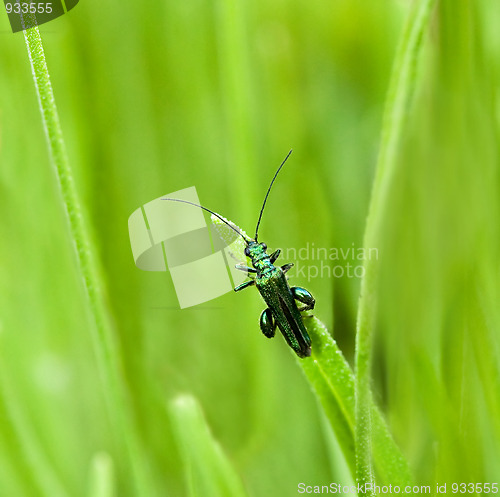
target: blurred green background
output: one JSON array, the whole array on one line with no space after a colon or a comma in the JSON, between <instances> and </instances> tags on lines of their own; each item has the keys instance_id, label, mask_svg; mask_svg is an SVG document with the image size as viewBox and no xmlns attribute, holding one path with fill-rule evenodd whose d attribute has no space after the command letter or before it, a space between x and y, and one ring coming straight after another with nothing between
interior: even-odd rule
<instances>
[{"instance_id":1,"label":"blurred green background","mask_svg":"<svg viewBox=\"0 0 500 497\"><path fill-rule=\"evenodd\" d=\"M74 179L92 237L90 249L101 266L103 297L116 325L116 355L120 358L132 416L157 495L197 495L188 485L193 469L180 454L179 425L166 406L181 393L197 397L207 421L251 496L296 495L298 482L316 485L351 481L341 455L307 381L281 336L270 342L261 335L257 320L264 306L256 290L229 294L197 307L180 311L169 274L138 271L132 258L126 219L141 205L164 194L195 185L202 202L251 233L271 175L291 147L295 150L273 189L259 235L271 247L361 247L382 126L382 114L396 49L411 2L402 0L266 1L244 2L196 0L153 4L81 1L68 15L40 27ZM415 75L418 80L405 123L381 238L379 304L374 347L374 394L418 484L500 481L500 325L498 92L500 81L500 10L495 0L441 0L432 15ZM0 485L0 496L57 495L138 495L123 441L116 433L99 376L92 337L93 328L47 147L23 35L10 33L7 16L1 14L0 85ZM327 325L352 364L359 278L293 279L316 296L316 315ZM93 488L96 481L110 481L111 490Z\"/></svg>"}]
</instances>

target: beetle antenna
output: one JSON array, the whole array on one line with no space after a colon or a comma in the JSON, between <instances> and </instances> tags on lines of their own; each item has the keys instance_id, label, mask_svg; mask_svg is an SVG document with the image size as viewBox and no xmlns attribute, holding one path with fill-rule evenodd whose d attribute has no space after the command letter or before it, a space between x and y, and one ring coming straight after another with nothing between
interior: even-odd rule
<instances>
[{"instance_id":1,"label":"beetle antenna","mask_svg":"<svg viewBox=\"0 0 500 497\"><path fill-rule=\"evenodd\" d=\"M266 194L259 216L258 221L256 226L255 241L257 241L258 231L261 220L265 205L269 195L274 182L278 174L293 151L291 149L277 170L271 182Z\"/></svg>"},{"instance_id":2,"label":"beetle antenna","mask_svg":"<svg viewBox=\"0 0 500 497\"><path fill-rule=\"evenodd\" d=\"M185 200L170 198L162 198L162 200L166 200L184 203L198 207L210 213L215 216L228 226L244 239L244 240L247 245L250 240L249 237L246 236L239 230L233 225L223 218L218 214L211 210L205 207L195 203Z\"/></svg>"}]
</instances>

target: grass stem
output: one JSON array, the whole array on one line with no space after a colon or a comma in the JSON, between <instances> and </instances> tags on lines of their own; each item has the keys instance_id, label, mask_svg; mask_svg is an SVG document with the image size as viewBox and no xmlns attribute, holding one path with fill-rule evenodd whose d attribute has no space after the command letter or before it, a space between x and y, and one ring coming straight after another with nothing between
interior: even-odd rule
<instances>
[{"instance_id":1,"label":"grass stem","mask_svg":"<svg viewBox=\"0 0 500 497\"><path fill-rule=\"evenodd\" d=\"M386 204L398 164L396 157L416 79L415 67L419 56L423 35L435 0L423 0L415 3L409 15L398 49L393 69L384 112L381 141L364 238L364 248L378 247L380 243L381 229L386 212ZM371 418L371 361L372 341L376 310L376 290L378 270L376 259L366 259L364 263L364 276L362 280L357 315L356 350L355 362L356 424L355 446L356 450L356 477L359 484L374 484L371 441L372 437Z\"/></svg>"},{"instance_id":2,"label":"grass stem","mask_svg":"<svg viewBox=\"0 0 500 497\"><path fill-rule=\"evenodd\" d=\"M25 39L39 102L42 120L48 144L50 156L58 182L64 209L67 216L70 237L75 249L79 273L82 279L90 313L94 321L91 327L93 345L96 352L99 371L103 384L110 422L115 429L116 440L122 440L129 455L130 466L136 485L137 495L154 496L152 482L145 465L144 454L128 400L119 351L116 341L111 316L104 303L102 291L103 285L97 262L93 259L91 250L92 242L91 237L82 217L80 204L66 152L65 145L41 38L38 26L24 31Z\"/></svg>"}]
</instances>

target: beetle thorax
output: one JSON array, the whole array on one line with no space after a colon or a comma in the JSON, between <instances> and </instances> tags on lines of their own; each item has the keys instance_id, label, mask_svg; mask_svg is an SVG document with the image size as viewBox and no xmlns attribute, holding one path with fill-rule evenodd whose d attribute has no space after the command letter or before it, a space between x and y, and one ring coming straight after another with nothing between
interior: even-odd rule
<instances>
[{"instance_id":1,"label":"beetle thorax","mask_svg":"<svg viewBox=\"0 0 500 497\"><path fill-rule=\"evenodd\" d=\"M246 254L251 260L252 265L257 271L262 272L271 265L270 260L270 256L266 252L267 247L264 243L252 242L248 246L246 250Z\"/></svg>"},{"instance_id":2,"label":"beetle thorax","mask_svg":"<svg viewBox=\"0 0 500 497\"><path fill-rule=\"evenodd\" d=\"M271 265L270 260L270 256L264 252L262 254L254 258L252 258L252 264L255 269L260 272L262 272Z\"/></svg>"}]
</instances>

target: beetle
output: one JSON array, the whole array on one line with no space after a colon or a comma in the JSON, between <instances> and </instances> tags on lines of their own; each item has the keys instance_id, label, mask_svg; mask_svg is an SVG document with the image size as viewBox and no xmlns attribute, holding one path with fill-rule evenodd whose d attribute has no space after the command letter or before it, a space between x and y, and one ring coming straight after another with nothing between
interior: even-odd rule
<instances>
[{"instance_id":1,"label":"beetle","mask_svg":"<svg viewBox=\"0 0 500 497\"><path fill-rule=\"evenodd\" d=\"M237 286L234 291L238 292L248 287L255 285L268 307L260 314L260 327L263 334L268 338L274 337L276 328L279 328L287 343L300 358L310 357L311 353L311 340L302 319L301 312L314 309L315 300L309 291L304 288L296 286L290 287L286 275L287 271L293 266L292 262L278 267L274 264L280 255L280 248L267 255L267 244L258 241L258 232L264 209L272 187L277 176L292 152L291 149L276 172L269 186L261 208L256 227L254 240L231 223L216 213L205 207L185 200L169 198L163 199L185 203L196 206L212 214L242 237L246 245L244 251L245 256L249 258L251 266L236 264L236 268L247 273L250 279Z\"/></svg>"}]
</instances>

